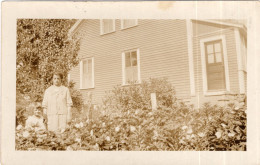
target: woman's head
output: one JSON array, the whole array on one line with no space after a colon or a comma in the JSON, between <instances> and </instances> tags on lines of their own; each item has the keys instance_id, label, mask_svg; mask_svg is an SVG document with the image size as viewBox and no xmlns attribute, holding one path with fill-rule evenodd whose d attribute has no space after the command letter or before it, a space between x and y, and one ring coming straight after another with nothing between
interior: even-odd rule
<instances>
[{"instance_id":1,"label":"woman's head","mask_svg":"<svg viewBox=\"0 0 260 165\"><path fill-rule=\"evenodd\" d=\"M60 72L55 72L53 75L53 84L56 86L60 86L63 78L63 74Z\"/></svg>"}]
</instances>

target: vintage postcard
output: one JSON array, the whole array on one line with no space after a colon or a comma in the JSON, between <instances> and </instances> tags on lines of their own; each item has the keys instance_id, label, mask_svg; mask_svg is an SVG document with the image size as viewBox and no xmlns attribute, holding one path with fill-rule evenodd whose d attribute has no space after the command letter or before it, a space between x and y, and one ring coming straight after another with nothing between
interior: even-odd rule
<instances>
[{"instance_id":1,"label":"vintage postcard","mask_svg":"<svg viewBox=\"0 0 260 165\"><path fill-rule=\"evenodd\" d=\"M215 164L249 164L256 165L260 163L259 102L260 97L259 54L259 2L191 2L156 1L152 2L2 2L2 95L1 115L2 119L1 132L1 164L148 164L196 164L200 165Z\"/></svg>"}]
</instances>

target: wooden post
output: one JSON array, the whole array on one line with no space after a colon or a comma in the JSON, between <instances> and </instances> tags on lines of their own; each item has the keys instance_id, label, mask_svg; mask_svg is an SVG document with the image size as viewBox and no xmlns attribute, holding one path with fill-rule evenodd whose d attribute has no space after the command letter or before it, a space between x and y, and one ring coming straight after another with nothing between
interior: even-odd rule
<instances>
[{"instance_id":1,"label":"wooden post","mask_svg":"<svg viewBox=\"0 0 260 165\"><path fill-rule=\"evenodd\" d=\"M157 106L156 93L151 93L151 98L152 110L157 110Z\"/></svg>"}]
</instances>

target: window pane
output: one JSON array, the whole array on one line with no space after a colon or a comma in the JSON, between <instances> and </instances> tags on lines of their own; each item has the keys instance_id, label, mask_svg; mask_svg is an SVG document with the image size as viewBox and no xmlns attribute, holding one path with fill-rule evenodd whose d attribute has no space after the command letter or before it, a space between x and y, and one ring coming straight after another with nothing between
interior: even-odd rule
<instances>
[{"instance_id":1,"label":"window pane","mask_svg":"<svg viewBox=\"0 0 260 165\"><path fill-rule=\"evenodd\" d=\"M113 20L111 19L104 19L103 22L103 33L108 33L113 31Z\"/></svg>"},{"instance_id":2,"label":"window pane","mask_svg":"<svg viewBox=\"0 0 260 165\"><path fill-rule=\"evenodd\" d=\"M88 59L88 60L83 61L83 68L82 83L82 88L91 88L93 84L92 83L92 59Z\"/></svg>"},{"instance_id":3,"label":"window pane","mask_svg":"<svg viewBox=\"0 0 260 165\"><path fill-rule=\"evenodd\" d=\"M209 54L213 53L213 45L207 45L207 54Z\"/></svg>"},{"instance_id":4,"label":"window pane","mask_svg":"<svg viewBox=\"0 0 260 165\"><path fill-rule=\"evenodd\" d=\"M87 61L83 61L83 69L82 82L82 87L85 88L86 88L87 76L88 69L87 66Z\"/></svg>"},{"instance_id":5,"label":"window pane","mask_svg":"<svg viewBox=\"0 0 260 165\"><path fill-rule=\"evenodd\" d=\"M131 62L130 58L131 60L130 56L130 52L126 52L128 53L125 53L125 67L130 67L131 66Z\"/></svg>"},{"instance_id":6,"label":"window pane","mask_svg":"<svg viewBox=\"0 0 260 165\"><path fill-rule=\"evenodd\" d=\"M130 66L137 66L137 53L138 52L135 51L131 52L131 61L132 65Z\"/></svg>"},{"instance_id":7,"label":"window pane","mask_svg":"<svg viewBox=\"0 0 260 165\"><path fill-rule=\"evenodd\" d=\"M92 59L89 59L88 62L88 70L87 83L87 87L90 88L92 87Z\"/></svg>"},{"instance_id":8,"label":"window pane","mask_svg":"<svg viewBox=\"0 0 260 165\"><path fill-rule=\"evenodd\" d=\"M135 26L136 24L136 20L134 19L124 19L123 22L123 28L132 27L130 26Z\"/></svg>"},{"instance_id":9,"label":"window pane","mask_svg":"<svg viewBox=\"0 0 260 165\"><path fill-rule=\"evenodd\" d=\"M215 52L221 52L221 47L220 43L216 43L214 44L215 48Z\"/></svg>"},{"instance_id":10,"label":"window pane","mask_svg":"<svg viewBox=\"0 0 260 165\"><path fill-rule=\"evenodd\" d=\"M216 55L216 62L222 62L222 55L223 54L219 53L214 54Z\"/></svg>"},{"instance_id":11,"label":"window pane","mask_svg":"<svg viewBox=\"0 0 260 165\"><path fill-rule=\"evenodd\" d=\"M133 77L133 81L136 82L138 81L138 71L137 67L132 67Z\"/></svg>"},{"instance_id":12,"label":"window pane","mask_svg":"<svg viewBox=\"0 0 260 165\"><path fill-rule=\"evenodd\" d=\"M209 54L208 57L208 62L209 64L214 63L214 54Z\"/></svg>"},{"instance_id":13,"label":"window pane","mask_svg":"<svg viewBox=\"0 0 260 165\"><path fill-rule=\"evenodd\" d=\"M133 78L132 67L129 67L125 69L125 73L126 83L130 82L128 81L133 81Z\"/></svg>"},{"instance_id":14,"label":"window pane","mask_svg":"<svg viewBox=\"0 0 260 165\"><path fill-rule=\"evenodd\" d=\"M133 82L137 83L138 79L138 74L137 55L137 51L130 51L125 53L125 83L128 84L129 82Z\"/></svg>"}]
</instances>

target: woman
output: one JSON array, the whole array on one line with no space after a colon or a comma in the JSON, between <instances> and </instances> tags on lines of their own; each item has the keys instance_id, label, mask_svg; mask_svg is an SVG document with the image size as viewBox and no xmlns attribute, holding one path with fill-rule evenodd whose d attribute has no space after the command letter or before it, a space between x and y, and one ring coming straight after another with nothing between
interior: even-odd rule
<instances>
[{"instance_id":1,"label":"woman","mask_svg":"<svg viewBox=\"0 0 260 165\"><path fill-rule=\"evenodd\" d=\"M72 100L70 94L69 89L61 84L63 77L62 73L56 72L53 75L53 85L51 86L45 91L43 100L42 105L44 109L44 113L45 115L46 113L48 122L47 123L48 130L56 132L61 131L66 129L67 123L71 121L71 112Z\"/></svg>"}]
</instances>

